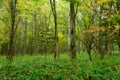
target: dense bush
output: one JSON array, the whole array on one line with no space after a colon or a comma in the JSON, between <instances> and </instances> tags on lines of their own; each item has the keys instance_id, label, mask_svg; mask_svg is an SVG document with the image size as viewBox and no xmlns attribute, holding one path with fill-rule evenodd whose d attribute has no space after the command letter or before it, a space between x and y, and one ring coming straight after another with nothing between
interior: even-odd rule
<instances>
[{"instance_id":1,"label":"dense bush","mask_svg":"<svg viewBox=\"0 0 120 80\"><path fill-rule=\"evenodd\" d=\"M34 56L21 56L15 57L13 61L11 62L6 61L4 57L1 57L0 62L0 80L120 80L120 61L119 57L120 55L116 56L117 55L112 55L111 57L107 57L102 61L100 61L98 57L94 57L93 61L89 61L89 59L87 59L87 55L85 54L81 54L74 62L70 61L70 59L65 55L61 55L61 56L60 60L55 60L50 56L45 57L40 55Z\"/></svg>"}]
</instances>

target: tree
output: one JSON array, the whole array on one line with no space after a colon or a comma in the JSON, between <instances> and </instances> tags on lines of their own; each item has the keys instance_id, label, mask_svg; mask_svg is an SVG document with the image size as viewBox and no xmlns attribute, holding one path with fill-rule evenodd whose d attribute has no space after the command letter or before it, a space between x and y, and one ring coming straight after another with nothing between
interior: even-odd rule
<instances>
[{"instance_id":1,"label":"tree","mask_svg":"<svg viewBox=\"0 0 120 80\"><path fill-rule=\"evenodd\" d=\"M57 19L56 6L56 1L54 0L50 0L51 7L54 18L55 31L55 51L54 58L58 58L57 59L59 58L58 45L58 30L57 23Z\"/></svg>"},{"instance_id":2,"label":"tree","mask_svg":"<svg viewBox=\"0 0 120 80\"><path fill-rule=\"evenodd\" d=\"M24 25L24 31L23 32L24 36L23 43L23 54L27 53L26 52L27 42L27 27L28 25L27 18L25 18Z\"/></svg>"},{"instance_id":3,"label":"tree","mask_svg":"<svg viewBox=\"0 0 120 80\"><path fill-rule=\"evenodd\" d=\"M75 59L76 57L76 33L75 20L75 9L74 5L75 5L74 1L71 0L70 3L70 28L69 26L70 30L70 57L71 59Z\"/></svg>"},{"instance_id":4,"label":"tree","mask_svg":"<svg viewBox=\"0 0 120 80\"><path fill-rule=\"evenodd\" d=\"M15 46L14 45L14 40L17 27L17 21L16 23L17 19L16 21L17 11L17 5L16 7L17 3L17 0L9 0L8 2L9 6L10 20L10 30L9 43L8 51L7 55L7 59L10 60L13 58Z\"/></svg>"},{"instance_id":5,"label":"tree","mask_svg":"<svg viewBox=\"0 0 120 80\"><path fill-rule=\"evenodd\" d=\"M101 61L104 57L104 53L103 51L102 38L103 38L102 35L103 35L102 32L99 31L99 42L98 40L99 47L98 45L99 49L99 53L101 54ZM99 18L99 26L102 27L102 16L100 15ZM103 4L100 5L100 10L99 14L100 14L102 14Z\"/></svg>"}]
</instances>

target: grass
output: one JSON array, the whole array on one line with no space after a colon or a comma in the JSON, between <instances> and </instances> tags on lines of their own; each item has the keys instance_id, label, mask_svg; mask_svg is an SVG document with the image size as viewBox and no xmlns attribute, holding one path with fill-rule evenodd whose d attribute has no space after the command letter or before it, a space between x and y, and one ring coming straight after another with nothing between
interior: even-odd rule
<instances>
[{"instance_id":1,"label":"grass","mask_svg":"<svg viewBox=\"0 0 120 80\"><path fill-rule=\"evenodd\" d=\"M1 56L0 59L0 80L120 80L120 55L113 55L110 57L107 56L109 55L106 55L104 60L101 61L99 58L99 56L95 57L94 56L92 61L89 61L88 55L86 53L82 53L76 57L78 58L73 62L71 61L67 55L68 54L61 54L61 56L59 60L54 60L52 56L53 55L47 55L49 56L45 57L41 55L34 55L32 56L28 55L22 56L18 56L14 57L13 61L10 63L7 61L6 60L4 56Z\"/></svg>"}]
</instances>

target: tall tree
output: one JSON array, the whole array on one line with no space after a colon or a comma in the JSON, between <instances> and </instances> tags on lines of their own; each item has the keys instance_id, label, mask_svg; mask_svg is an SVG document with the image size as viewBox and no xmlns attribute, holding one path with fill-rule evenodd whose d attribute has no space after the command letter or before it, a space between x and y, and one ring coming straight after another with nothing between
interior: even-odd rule
<instances>
[{"instance_id":1,"label":"tall tree","mask_svg":"<svg viewBox=\"0 0 120 80\"><path fill-rule=\"evenodd\" d=\"M116 2L117 8L117 15L120 15L120 0L117 0L117 4ZM119 53L120 51L120 38L118 38L117 41L119 49ZM120 36L120 28L119 26L119 31L118 36ZM118 25L120 25L120 22L118 18Z\"/></svg>"},{"instance_id":2,"label":"tall tree","mask_svg":"<svg viewBox=\"0 0 120 80\"><path fill-rule=\"evenodd\" d=\"M58 45L58 30L57 23L57 19L56 6L56 0L50 0L51 7L54 18L55 31L55 51L54 58L58 59L59 58Z\"/></svg>"},{"instance_id":3,"label":"tall tree","mask_svg":"<svg viewBox=\"0 0 120 80\"><path fill-rule=\"evenodd\" d=\"M39 31L39 27L37 21L37 16L39 15L35 14L34 15L34 29L35 27L34 32L34 53L38 53L39 51L38 47L39 48L38 44L39 45L38 39Z\"/></svg>"},{"instance_id":4,"label":"tall tree","mask_svg":"<svg viewBox=\"0 0 120 80\"><path fill-rule=\"evenodd\" d=\"M97 22L97 12L98 14L97 9L97 0L94 0L93 13L94 11L93 17L94 15L93 19L94 18L93 24L95 27L95 29L97 25L98 27ZM95 39L94 38L95 42L95 53L98 54L98 48L99 44L98 43L98 39L97 34L94 35Z\"/></svg>"},{"instance_id":5,"label":"tall tree","mask_svg":"<svg viewBox=\"0 0 120 80\"><path fill-rule=\"evenodd\" d=\"M74 1L71 0L70 3L70 27L69 25L70 31L70 55L71 59L75 59L76 57L76 43L75 45L76 41L76 32L75 27L76 29L75 24L75 10L74 5L75 5Z\"/></svg>"},{"instance_id":6,"label":"tall tree","mask_svg":"<svg viewBox=\"0 0 120 80\"><path fill-rule=\"evenodd\" d=\"M70 37L71 33L70 22L70 13L69 11L68 18L68 55L70 55L70 49L71 51L70 44L71 46L70 42L71 44L70 40L71 42ZM70 12L70 8L69 6L69 10ZM70 4L69 5L70 7Z\"/></svg>"},{"instance_id":7,"label":"tall tree","mask_svg":"<svg viewBox=\"0 0 120 80\"><path fill-rule=\"evenodd\" d=\"M11 60L14 54L14 50L15 46L14 45L14 41L15 33L17 28L16 21L17 11L16 13L17 9L16 11L17 0L9 0L8 2L9 6L10 20L11 25L10 26L10 30L9 43L8 51L7 55L7 59L10 60Z\"/></svg>"},{"instance_id":8,"label":"tall tree","mask_svg":"<svg viewBox=\"0 0 120 80\"><path fill-rule=\"evenodd\" d=\"M25 18L24 25L24 31L23 32L24 36L23 43L23 54L27 53L26 52L27 42L27 27L28 25L27 18Z\"/></svg>"}]
</instances>

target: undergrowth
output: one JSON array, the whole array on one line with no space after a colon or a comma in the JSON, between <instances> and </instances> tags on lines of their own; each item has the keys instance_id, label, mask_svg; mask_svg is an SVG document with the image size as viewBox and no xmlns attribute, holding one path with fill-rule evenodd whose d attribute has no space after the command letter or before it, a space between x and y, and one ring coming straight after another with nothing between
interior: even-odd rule
<instances>
[{"instance_id":1,"label":"undergrowth","mask_svg":"<svg viewBox=\"0 0 120 80\"><path fill-rule=\"evenodd\" d=\"M1 56L0 61L0 80L120 80L120 55L113 55L110 57L107 56L109 55L106 55L104 60L101 61L99 58L99 56L95 57L94 56L92 61L89 61L88 56L89 55L85 54L81 53L83 54L78 55L76 60L73 62L68 58L67 54L62 54L59 60L54 60L52 56L52 55L47 56L45 57L41 55L36 55L32 56L28 55L22 56L18 56L14 57L13 61L9 62L6 60L4 56Z\"/></svg>"}]
</instances>

